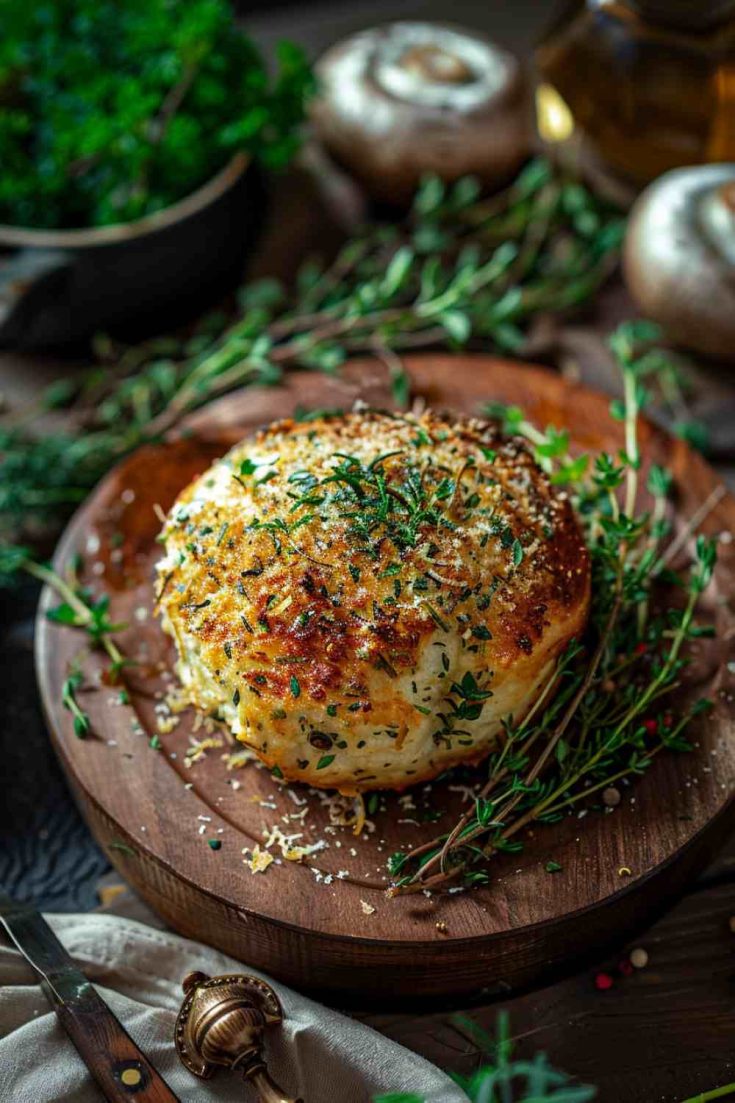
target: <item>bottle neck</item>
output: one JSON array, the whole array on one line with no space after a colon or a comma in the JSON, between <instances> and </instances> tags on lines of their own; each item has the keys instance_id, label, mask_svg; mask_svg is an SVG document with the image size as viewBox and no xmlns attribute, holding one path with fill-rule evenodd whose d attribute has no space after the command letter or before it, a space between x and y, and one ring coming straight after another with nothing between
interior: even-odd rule
<instances>
[{"instance_id":1,"label":"bottle neck","mask_svg":"<svg viewBox=\"0 0 735 1103\"><path fill-rule=\"evenodd\" d=\"M735 15L735 0L627 0L628 5L647 21L685 31L707 31Z\"/></svg>"}]
</instances>

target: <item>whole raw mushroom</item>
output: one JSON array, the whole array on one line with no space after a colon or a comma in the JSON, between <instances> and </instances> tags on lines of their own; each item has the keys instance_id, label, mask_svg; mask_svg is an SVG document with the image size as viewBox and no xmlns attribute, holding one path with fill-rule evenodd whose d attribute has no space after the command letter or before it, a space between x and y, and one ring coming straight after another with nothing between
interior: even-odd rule
<instances>
[{"instance_id":1,"label":"whole raw mushroom","mask_svg":"<svg viewBox=\"0 0 735 1103\"><path fill-rule=\"evenodd\" d=\"M624 273L628 288L639 310L647 317L660 324L669 338L676 344L717 359L735 359L735 164L712 164L674 170L659 178L642 193L632 209L624 247Z\"/></svg>"},{"instance_id":2,"label":"whole raw mushroom","mask_svg":"<svg viewBox=\"0 0 735 1103\"><path fill-rule=\"evenodd\" d=\"M466 175L476 176L486 192L508 181L529 153L531 128L526 83L517 59L480 34L441 24L399 22L357 33L330 48L315 66L320 90L312 105L311 114L316 134L333 159L355 177L374 199L396 206L408 205L423 175L431 172L450 182Z\"/></svg>"}]
</instances>

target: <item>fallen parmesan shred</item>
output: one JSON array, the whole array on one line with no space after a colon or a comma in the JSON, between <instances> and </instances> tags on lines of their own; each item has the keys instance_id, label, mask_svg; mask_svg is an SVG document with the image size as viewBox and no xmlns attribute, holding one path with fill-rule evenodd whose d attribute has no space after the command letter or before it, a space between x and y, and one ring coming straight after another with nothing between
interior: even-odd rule
<instances>
[{"instance_id":1,"label":"fallen parmesan shred","mask_svg":"<svg viewBox=\"0 0 735 1103\"><path fill-rule=\"evenodd\" d=\"M180 717L172 715L166 716L158 716L156 723L157 729L160 734L169 734L180 722Z\"/></svg>"},{"instance_id":2,"label":"fallen parmesan shred","mask_svg":"<svg viewBox=\"0 0 735 1103\"><path fill-rule=\"evenodd\" d=\"M366 822L366 813L365 804L362 795L358 793L354 798L355 806L355 821L353 827L353 833L357 836L361 834Z\"/></svg>"},{"instance_id":3,"label":"fallen parmesan shred","mask_svg":"<svg viewBox=\"0 0 735 1103\"><path fill-rule=\"evenodd\" d=\"M365 804L361 794L351 795L314 790L309 790L312 794L317 796L321 803L327 810L331 827L351 827L354 834L359 836L366 827L370 830L370 822L366 818Z\"/></svg>"},{"instance_id":4,"label":"fallen parmesan shred","mask_svg":"<svg viewBox=\"0 0 735 1103\"><path fill-rule=\"evenodd\" d=\"M243 749L222 756L226 766L227 770L239 769L250 763L254 760L255 756L251 750Z\"/></svg>"},{"instance_id":5,"label":"fallen parmesan shred","mask_svg":"<svg viewBox=\"0 0 735 1103\"><path fill-rule=\"evenodd\" d=\"M185 767L189 767L195 763L206 754L206 751L213 748L217 748L222 746L222 740L212 737L207 737L192 745L187 748L184 760Z\"/></svg>"},{"instance_id":6,"label":"fallen parmesan shred","mask_svg":"<svg viewBox=\"0 0 735 1103\"><path fill-rule=\"evenodd\" d=\"M262 850L257 843L253 849L250 857L243 860L244 864L248 866L253 874L260 873L264 873L274 861L274 857L266 850Z\"/></svg>"},{"instance_id":7,"label":"fallen parmesan shred","mask_svg":"<svg viewBox=\"0 0 735 1103\"><path fill-rule=\"evenodd\" d=\"M276 845L280 850L282 857L289 861L300 861L326 848L328 844L323 840L319 840L313 844L301 845L296 842L302 838L302 833L285 835L278 825L273 825L270 829L264 831L265 839L264 845L267 850Z\"/></svg>"}]
</instances>

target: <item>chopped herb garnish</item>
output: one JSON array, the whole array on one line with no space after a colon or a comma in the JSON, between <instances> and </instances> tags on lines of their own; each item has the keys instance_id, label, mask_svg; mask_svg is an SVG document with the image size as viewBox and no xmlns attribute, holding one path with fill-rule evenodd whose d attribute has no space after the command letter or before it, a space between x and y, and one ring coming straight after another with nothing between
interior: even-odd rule
<instances>
[{"instance_id":1,"label":"chopped herb garnish","mask_svg":"<svg viewBox=\"0 0 735 1103\"><path fill-rule=\"evenodd\" d=\"M261 477L255 481L255 486L259 486L267 483L277 476L277 472L274 470L270 470Z\"/></svg>"},{"instance_id":2,"label":"chopped herb garnish","mask_svg":"<svg viewBox=\"0 0 735 1103\"><path fill-rule=\"evenodd\" d=\"M422 604L424 606L434 622L442 631L447 632L451 631L450 630L449 626L441 617L432 604L423 599Z\"/></svg>"}]
</instances>

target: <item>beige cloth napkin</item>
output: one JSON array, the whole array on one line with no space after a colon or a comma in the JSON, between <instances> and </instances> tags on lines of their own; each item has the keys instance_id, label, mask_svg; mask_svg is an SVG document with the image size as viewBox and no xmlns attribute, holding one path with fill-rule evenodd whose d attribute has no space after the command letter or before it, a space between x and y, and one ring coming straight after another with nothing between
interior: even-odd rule
<instances>
[{"instance_id":1,"label":"beige cloth napkin","mask_svg":"<svg viewBox=\"0 0 735 1103\"><path fill-rule=\"evenodd\" d=\"M58 937L183 1103L243 1103L256 1097L238 1076L223 1071L210 1081L197 1080L180 1065L172 1042L175 1019L181 999L180 979L195 968L211 974L243 971L246 967L219 952L127 918L94 914L47 916ZM276 984L286 1017L284 1025L267 1038L267 1054L272 1070L283 1086L309 1103L368 1103L376 1094L412 1091L432 1103L467 1103L467 1098L445 1074L420 1057L357 1022ZM0 944L0 1100L7 1103L97 1103L102 1097L49 1006L35 976L20 955L4 938Z\"/></svg>"}]
</instances>

